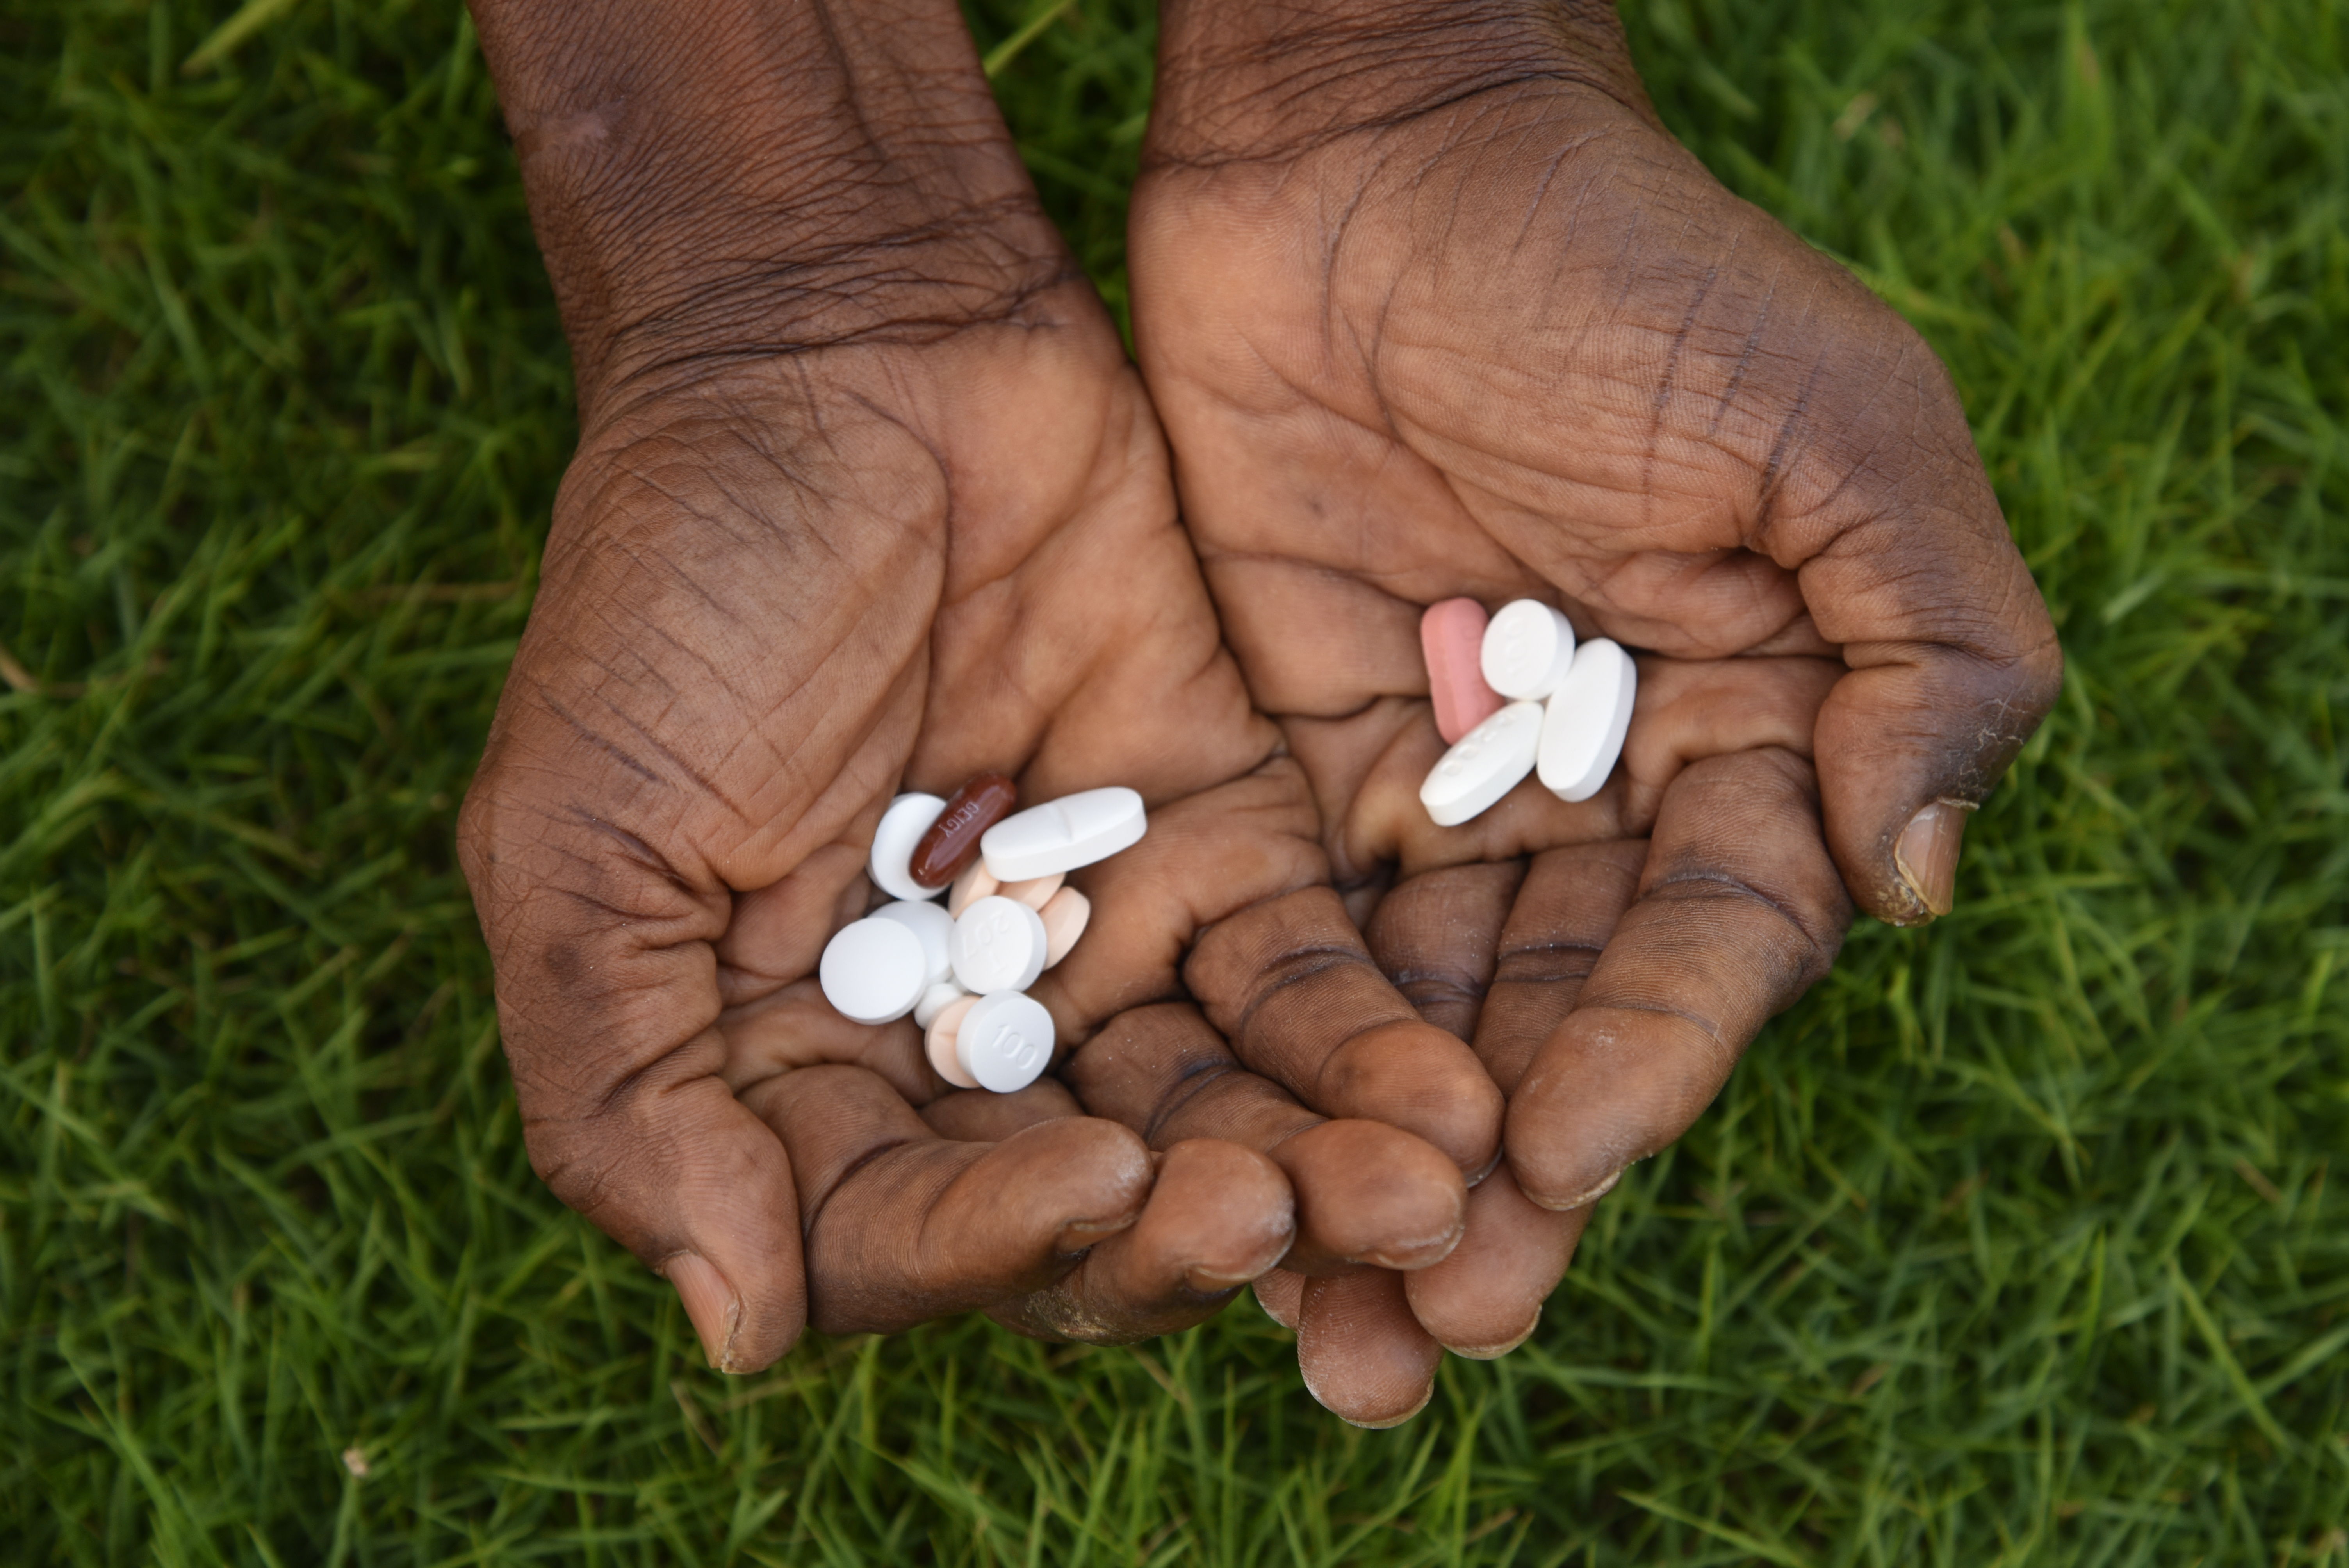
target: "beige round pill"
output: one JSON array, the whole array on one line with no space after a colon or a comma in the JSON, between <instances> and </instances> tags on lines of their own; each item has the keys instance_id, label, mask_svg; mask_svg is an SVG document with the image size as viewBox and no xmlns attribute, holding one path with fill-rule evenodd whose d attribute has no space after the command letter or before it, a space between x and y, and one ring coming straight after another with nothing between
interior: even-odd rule
<instances>
[{"instance_id":1,"label":"beige round pill","mask_svg":"<svg viewBox=\"0 0 2349 1568\"><path fill-rule=\"evenodd\" d=\"M973 902L998 894L1001 883L987 870L983 860L975 859L969 866L956 878L949 892L947 907L950 914L957 920Z\"/></svg>"},{"instance_id":2,"label":"beige round pill","mask_svg":"<svg viewBox=\"0 0 2349 1568\"><path fill-rule=\"evenodd\" d=\"M1082 893L1072 888L1063 887L1052 894L1039 912L1047 937L1045 966L1048 970L1064 959L1084 932L1090 917L1090 902Z\"/></svg>"},{"instance_id":3,"label":"beige round pill","mask_svg":"<svg viewBox=\"0 0 2349 1568\"><path fill-rule=\"evenodd\" d=\"M1040 913L1046 904L1061 888L1065 881L1065 873L1054 873L1047 876L1000 884L997 891L997 895L1011 899Z\"/></svg>"},{"instance_id":4,"label":"beige round pill","mask_svg":"<svg viewBox=\"0 0 2349 1568\"><path fill-rule=\"evenodd\" d=\"M948 1082L961 1088L978 1088L980 1083L963 1067L955 1048L960 1025L979 998L967 995L941 1009L929 1026L925 1038L926 1054L933 1068Z\"/></svg>"}]
</instances>

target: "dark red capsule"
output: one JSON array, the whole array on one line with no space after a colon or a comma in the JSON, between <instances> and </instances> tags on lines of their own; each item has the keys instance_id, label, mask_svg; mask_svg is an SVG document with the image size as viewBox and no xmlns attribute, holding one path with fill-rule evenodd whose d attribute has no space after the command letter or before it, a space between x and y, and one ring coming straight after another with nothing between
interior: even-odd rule
<instances>
[{"instance_id":1,"label":"dark red capsule","mask_svg":"<svg viewBox=\"0 0 2349 1568\"><path fill-rule=\"evenodd\" d=\"M978 854L984 832L1009 813L1017 798L1013 780L999 773L987 772L970 779L950 798L938 818L918 841L909 860L909 878L926 889L942 888L952 882Z\"/></svg>"}]
</instances>

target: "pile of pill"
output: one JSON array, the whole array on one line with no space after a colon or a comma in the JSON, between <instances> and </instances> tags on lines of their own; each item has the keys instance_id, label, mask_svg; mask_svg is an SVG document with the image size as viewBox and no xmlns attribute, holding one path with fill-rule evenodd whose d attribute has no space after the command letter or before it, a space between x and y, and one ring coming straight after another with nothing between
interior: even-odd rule
<instances>
[{"instance_id":1,"label":"pile of pill","mask_svg":"<svg viewBox=\"0 0 2349 1568\"><path fill-rule=\"evenodd\" d=\"M926 1033L926 1050L935 1070L956 1086L1010 1093L1035 1080L1050 1060L1056 1038L1050 1012L1025 994L1043 972L1064 958L1086 928L1092 906L1082 893L1064 884L1066 874L1129 848L1145 834L1146 818L1141 795L1122 786L1087 790L1012 814L1016 786L1001 774L986 773L970 779L948 799L925 793L902 793L885 809L868 857L871 881L895 901L838 931L823 953L818 974L823 995L843 1015L862 1024L885 1024L911 1014Z\"/></svg>"},{"instance_id":2,"label":"pile of pill","mask_svg":"<svg viewBox=\"0 0 2349 1568\"><path fill-rule=\"evenodd\" d=\"M1598 794L1619 758L1634 704L1637 676L1631 657L1615 642L1602 638L1578 645L1570 623L1557 609L1528 598L1509 603L1490 618L1474 599L1457 598L1430 606L1422 619L1422 637L1439 735L1451 746L1421 786L1420 797L1433 821L1444 827L1464 823L1490 808L1537 769L1542 784L1569 803Z\"/></svg>"}]
</instances>

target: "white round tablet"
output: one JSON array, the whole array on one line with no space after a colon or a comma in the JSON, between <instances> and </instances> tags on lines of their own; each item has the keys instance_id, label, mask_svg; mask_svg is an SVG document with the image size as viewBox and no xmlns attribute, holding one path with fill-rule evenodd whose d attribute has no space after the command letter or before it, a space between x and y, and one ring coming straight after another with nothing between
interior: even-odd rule
<instances>
[{"instance_id":1,"label":"white round tablet","mask_svg":"<svg viewBox=\"0 0 2349 1568\"><path fill-rule=\"evenodd\" d=\"M843 1015L858 1023L875 1025L890 1022L910 1012L926 987L927 962L921 939L906 925L889 920L869 918L852 923L834 934L822 954L819 969L820 986L827 999Z\"/></svg>"},{"instance_id":2,"label":"white round tablet","mask_svg":"<svg viewBox=\"0 0 2349 1568\"><path fill-rule=\"evenodd\" d=\"M920 901L935 898L939 890L925 889L912 880L909 870L911 857L921 838L942 812L947 803L937 796L916 792L898 795L885 810L876 829L868 861L869 876L877 887L895 900Z\"/></svg>"},{"instance_id":3,"label":"white round tablet","mask_svg":"<svg viewBox=\"0 0 2349 1568\"><path fill-rule=\"evenodd\" d=\"M1423 781L1419 797L1436 824L1448 827L1468 821L1493 805L1533 770L1542 729L1543 709L1540 704L1523 700L1507 705L1477 726L1444 754Z\"/></svg>"},{"instance_id":4,"label":"white round tablet","mask_svg":"<svg viewBox=\"0 0 2349 1568\"><path fill-rule=\"evenodd\" d=\"M929 986L916 1004L912 1016L918 1026L927 1031L948 1006L971 995L950 978L941 983Z\"/></svg>"},{"instance_id":5,"label":"white round tablet","mask_svg":"<svg viewBox=\"0 0 2349 1568\"><path fill-rule=\"evenodd\" d=\"M1146 818L1142 796L1129 788L1114 786L1071 794L1008 817L988 829L980 841L987 872L1002 882L1017 882L1070 872L1095 862L1131 846L1145 834Z\"/></svg>"},{"instance_id":6,"label":"white round tablet","mask_svg":"<svg viewBox=\"0 0 2349 1568\"><path fill-rule=\"evenodd\" d=\"M902 900L874 910L872 918L894 920L912 930L922 942L926 959L926 982L931 987L947 980L951 973L950 939L955 919L940 903Z\"/></svg>"},{"instance_id":7,"label":"white round tablet","mask_svg":"<svg viewBox=\"0 0 2349 1568\"><path fill-rule=\"evenodd\" d=\"M1540 700L1554 691L1568 674L1577 644L1570 622L1558 610L1535 600L1520 599L1503 607L1487 624L1480 649L1480 669L1488 686L1510 700Z\"/></svg>"},{"instance_id":8,"label":"white round tablet","mask_svg":"<svg viewBox=\"0 0 2349 1568\"><path fill-rule=\"evenodd\" d=\"M1601 637L1582 645L1566 680L1548 700L1538 748L1538 772L1543 784L1569 803L1586 800L1600 790L1620 755L1635 703L1637 669L1631 656L1616 643Z\"/></svg>"},{"instance_id":9,"label":"white round tablet","mask_svg":"<svg viewBox=\"0 0 2349 1568\"><path fill-rule=\"evenodd\" d=\"M975 901L956 922L949 948L955 979L968 991L982 995L1025 989L1041 974L1050 944L1039 913L1009 898L992 896Z\"/></svg>"},{"instance_id":10,"label":"white round tablet","mask_svg":"<svg viewBox=\"0 0 2349 1568\"><path fill-rule=\"evenodd\" d=\"M963 1068L984 1088L998 1093L1009 1093L1028 1086L1042 1073L1051 1059L1056 1036L1050 1014L1038 1002L1016 991L984 995L962 1019L954 1042L954 1052Z\"/></svg>"}]
</instances>

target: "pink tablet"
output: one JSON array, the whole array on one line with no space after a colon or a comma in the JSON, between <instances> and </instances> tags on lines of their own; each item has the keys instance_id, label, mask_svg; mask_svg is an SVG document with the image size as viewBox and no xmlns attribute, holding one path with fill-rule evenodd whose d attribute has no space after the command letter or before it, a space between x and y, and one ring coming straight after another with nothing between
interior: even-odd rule
<instances>
[{"instance_id":1,"label":"pink tablet","mask_svg":"<svg viewBox=\"0 0 2349 1568\"><path fill-rule=\"evenodd\" d=\"M1488 618L1480 603L1463 596L1431 605L1423 616L1421 634L1438 732L1447 745L1454 744L1504 705L1504 699L1485 683L1480 668L1481 647Z\"/></svg>"}]
</instances>

